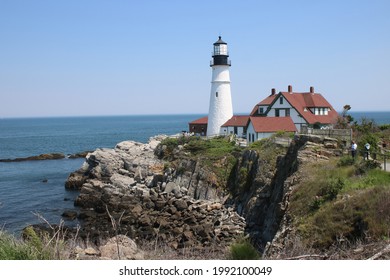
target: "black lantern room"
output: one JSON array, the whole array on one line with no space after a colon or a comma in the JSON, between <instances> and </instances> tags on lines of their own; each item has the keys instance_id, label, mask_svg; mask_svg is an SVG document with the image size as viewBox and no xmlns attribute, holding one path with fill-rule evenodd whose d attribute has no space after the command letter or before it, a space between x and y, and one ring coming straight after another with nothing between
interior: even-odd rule
<instances>
[{"instance_id":1,"label":"black lantern room","mask_svg":"<svg viewBox=\"0 0 390 280\"><path fill-rule=\"evenodd\" d=\"M231 63L229 59L228 61L229 54L228 56L227 43L222 40L220 35L219 38L213 45L214 45L213 55L212 53L213 60L211 62L210 66L222 65L226 65L231 66Z\"/></svg>"}]
</instances>

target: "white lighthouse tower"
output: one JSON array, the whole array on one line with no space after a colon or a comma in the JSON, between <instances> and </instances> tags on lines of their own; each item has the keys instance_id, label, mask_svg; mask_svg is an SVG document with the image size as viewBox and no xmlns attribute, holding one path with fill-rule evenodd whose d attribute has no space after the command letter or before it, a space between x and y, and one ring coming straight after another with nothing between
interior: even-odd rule
<instances>
[{"instance_id":1,"label":"white lighthouse tower","mask_svg":"<svg viewBox=\"0 0 390 280\"><path fill-rule=\"evenodd\" d=\"M233 116L230 82L229 67L231 66L227 48L227 43L222 40L220 35L219 40L214 43L214 48L212 58L210 65L212 68L212 76L209 109L207 129L207 136L215 136L220 134L221 126Z\"/></svg>"}]
</instances>

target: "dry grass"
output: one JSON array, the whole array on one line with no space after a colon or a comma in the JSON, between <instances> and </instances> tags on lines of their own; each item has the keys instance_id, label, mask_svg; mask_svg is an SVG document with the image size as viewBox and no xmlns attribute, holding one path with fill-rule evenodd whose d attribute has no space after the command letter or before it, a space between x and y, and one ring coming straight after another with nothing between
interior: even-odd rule
<instances>
[{"instance_id":1,"label":"dry grass","mask_svg":"<svg viewBox=\"0 0 390 280\"><path fill-rule=\"evenodd\" d=\"M326 163L316 164L301 169L305 172L300 183L292 193L289 211L293 221L293 226L297 229L297 233L302 239L306 248L328 249L345 241L353 243L359 240L365 241L369 237L374 241L387 240L390 236L390 175L379 170L369 170L357 176L353 166L340 167L335 160Z\"/></svg>"},{"instance_id":2,"label":"dry grass","mask_svg":"<svg viewBox=\"0 0 390 280\"><path fill-rule=\"evenodd\" d=\"M190 247L186 248L174 249L167 245L168 244L158 243L156 247L156 242L143 242L139 244L139 248L145 252L145 259L154 260L214 260L222 260L226 259L229 253L227 247Z\"/></svg>"}]
</instances>

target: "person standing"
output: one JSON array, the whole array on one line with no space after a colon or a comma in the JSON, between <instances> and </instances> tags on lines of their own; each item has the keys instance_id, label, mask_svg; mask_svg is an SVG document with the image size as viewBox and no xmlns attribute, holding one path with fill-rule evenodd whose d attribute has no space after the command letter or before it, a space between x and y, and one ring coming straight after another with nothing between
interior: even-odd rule
<instances>
[{"instance_id":1,"label":"person standing","mask_svg":"<svg viewBox=\"0 0 390 280\"><path fill-rule=\"evenodd\" d=\"M367 161L369 159L369 155L370 145L371 144L367 143L365 145L365 153L364 157Z\"/></svg>"},{"instance_id":2,"label":"person standing","mask_svg":"<svg viewBox=\"0 0 390 280\"><path fill-rule=\"evenodd\" d=\"M355 141L352 141L351 150L351 154L353 159L355 159L357 150L357 145Z\"/></svg>"}]
</instances>

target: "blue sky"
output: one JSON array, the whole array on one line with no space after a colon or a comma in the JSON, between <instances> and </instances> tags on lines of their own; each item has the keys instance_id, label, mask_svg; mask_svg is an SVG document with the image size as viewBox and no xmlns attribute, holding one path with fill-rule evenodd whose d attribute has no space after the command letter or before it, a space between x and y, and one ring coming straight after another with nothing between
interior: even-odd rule
<instances>
[{"instance_id":1,"label":"blue sky","mask_svg":"<svg viewBox=\"0 0 390 280\"><path fill-rule=\"evenodd\" d=\"M143 1L107 0L68 0L64 1L38 0L0 0L0 117L68 116L154 114L207 113L210 92L211 70L209 64L213 44L220 34L228 44L232 66L230 72L234 113L249 113L255 104L267 96L272 87L284 92L290 83L297 92L308 91L311 85L326 97L337 111L349 103L354 111L390 111L390 0L349 1L307 1L215 0L211 1L147 0Z\"/></svg>"}]
</instances>

